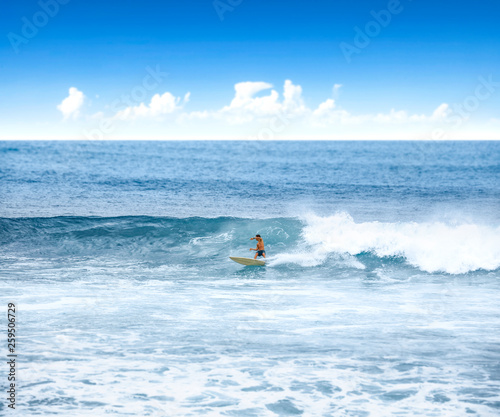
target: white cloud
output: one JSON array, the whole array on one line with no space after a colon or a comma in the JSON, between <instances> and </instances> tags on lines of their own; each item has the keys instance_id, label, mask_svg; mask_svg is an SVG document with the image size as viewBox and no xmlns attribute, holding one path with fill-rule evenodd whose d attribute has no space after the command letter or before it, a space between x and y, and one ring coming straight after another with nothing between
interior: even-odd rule
<instances>
[{"instance_id":1,"label":"white cloud","mask_svg":"<svg viewBox=\"0 0 500 417\"><path fill-rule=\"evenodd\" d=\"M331 99L327 99L324 103L323 101L314 112L315 115L320 116L332 111L336 107L335 100Z\"/></svg>"},{"instance_id":2,"label":"white cloud","mask_svg":"<svg viewBox=\"0 0 500 417\"><path fill-rule=\"evenodd\" d=\"M267 116L278 112L280 108L280 104L278 103L279 95L275 90L271 90L270 94L262 97L254 97L258 92L272 88L271 84L263 82L241 82L234 85L235 95L230 104L217 111L212 115L218 118L222 118L231 124L239 124L252 121L256 118Z\"/></svg>"},{"instance_id":3,"label":"white cloud","mask_svg":"<svg viewBox=\"0 0 500 417\"><path fill-rule=\"evenodd\" d=\"M299 85L294 85L290 80L286 80L284 86L284 98L282 107L282 111L289 115L300 116L310 111L307 109L303 101L302 94L302 87Z\"/></svg>"},{"instance_id":4,"label":"white cloud","mask_svg":"<svg viewBox=\"0 0 500 417\"><path fill-rule=\"evenodd\" d=\"M355 120L351 114L345 110L337 109L335 100L331 99L327 99L327 100L321 103L312 113L311 124L316 127L322 127L333 124L338 123L353 123Z\"/></svg>"},{"instance_id":5,"label":"white cloud","mask_svg":"<svg viewBox=\"0 0 500 417\"><path fill-rule=\"evenodd\" d=\"M442 103L433 113L431 117L431 120L440 121L444 120L450 115L451 111L448 104L446 103Z\"/></svg>"},{"instance_id":6,"label":"white cloud","mask_svg":"<svg viewBox=\"0 0 500 417\"><path fill-rule=\"evenodd\" d=\"M169 92L154 95L148 104L142 102L135 106L130 106L116 113L112 118L123 122L141 119L155 119L161 121L166 115L175 114L174 121L184 123L196 120L200 122L215 122L219 127L228 126L255 124L265 125L279 117L288 125L290 121L305 128L325 129L342 125L352 126L357 125L369 126L375 124L398 124L444 122L451 112L448 104L443 103L435 109L431 115L419 114L410 114L404 110L391 109L388 113L366 114L360 114L356 115L338 106L336 99L330 98L319 104L317 108L309 108L304 104L302 86L293 84L292 80L285 80L282 95L277 92L270 83L259 81L251 81L241 82L234 85L235 95L229 104L217 110L201 110L190 112L181 112L185 104L189 101L190 93L186 94L183 99L175 96ZM72 116L76 118L83 103L84 94L71 86L69 96L58 107L66 119ZM334 97L338 95L342 84L334 84L332 90ZM96 113L97 118L104 117L103 113ZM269 90L266 95L258 94Z\"/></svg>"},{"instance_id":7,"label":"white cloud","mask_svg":"<svg viewBox=\"0 0 500 417\"><path fill-rule=\"evenodd\" d=\"M254 95L263 90L272 88L271 84L264 82L241 82L234 85L235 92L235 96L232 101L229 107L234 108L238 108L243 107L254 100Z\"/></svg>"},{"instance_id":8,"label":"white cloud","mask_svg":"<svg viewBox=\"0 0 500 417\"><path fill-rule=\"evenodd\" d=\"M312 113L311 121L314 126L323 126L339 124L392 124L415 123L434 122L445 121L450 112L448 103L443 103L435 109L433 113L429 116L422 114L409 114L404 110L398 110L392 109L387 113L354 115L345 110L337 108L335 101L331 99L328 99L319 105Z\"/></svg>"},{"instance_id":9,"label":"white cloud","mask_svg":"<svg viewBox=\"0 0 500 417\"><path fill-rule=\"evenodd\" d=\"M75 87L69 87L69 96L64 99L56 108L62 113L65 120L71 118L71 117L76 119L80 114L80 110L84 102L85 98L84 94Z\"/></svg>"},{"instance_id":10,"label":"white cloud","mask_svg":"<svg viewBox=\"0 0 500 417\"><path fill-rule=\"evenodd\" d=\"M272 85L265 82L242 82L235 85L235 95L230 104L217 111L211 111L195 112L183 115L181 120L192 119L213 119L227 122L232 125L239 124L247 124L253 122L263 122L271 120L278 115L307 127L326 127L338 125L402 124L407 123L419 123L445 120L450 111L448 104L443 103L429 116L422 114L410 114L406 111L391 109L388 113L368 114L355 115L344 109L338 107L335 99L328 99L320 104L316 109L308 108L304 103L301 86L293 84L291 80L285 80L282 99L277 91L273 89L265 96L255 97L259 92L271 89ZM334 96L338 95L341 84L334 84L333 89Z\"/></svg>"},{"instance_id":11,"label":"white cloud","mask_svg":"<svg viewBox=\"0 0 500 417\"><path fill-rule=\"evenodd\" d=\"M417 122L425 119L425 115L408 115L407 111L401 110L398 111L394 109L390 109L389 113L379 113L375 115L372 119L373 122L380 123L406 123L412 121Z\"/></svg>"},{"instance_id":12,"label":"white cloud","mask_svg":"<svg viewBox=\"0 0 500 417\"><path fill-rule=\"evenodd\" d=\"M138 118L153 118L172 113L182 108L184 104L188 102L190 97L190 92L187 93L182 101L180 97L176 97L169 92L165 92L163 95L155 94L148 105L141 103L137 106L130 106L118 112L115 116L116 119L123 120L134 120Z\"/></svg>"},{"instance_id":13,"label":"white cloud","mask_svg":"<svg viewBox=\"0 0 500 417\"><path fill-rule=\"evenodd\" d=\"M302 97L302 90L301 86L293 84L290 80L286 80L283 89L283 99L281 100L278 92L273 89L271 84L264 82L254 82L248 81L235 84L235 94L230 104L218 110L212 111L199 111L183 114L180 118L181 121L196 119L213 119L233 125L243 124L258 121L262 122L277 115L281 115L285 114L287 118L296 117L303 115L309 112L304 103ZM255 97L259 92L272 89L267 95Z\"/></svg>"},{"instance_id":14,"label":"white cloud","mask_svg":"<svg viewBox=\"0 0 500 417\"><path fill-rule=\"evenodd\" d=\"M340 89L342 86L342 84L334 84L333 89L332 88L334 98L337 98L339 94Z\"/></svg>"},{"instance_id":15,"label":"white cloud","mask_svg":"<svg viewBox=\"0 0 500 417\"><path fill-rule=\"evenodd\" d=\"M241 82L234 85L234 96L228 104L217 109L198 109L194 111L188 111L184 109L190 98L190 92L183 97L177 97L169 92L154 95L149 102L142 102L111 113L109 106L105 107L108 113L102 111L86 117L86 122L93 130L103 119L113 124L114 137L118 138L127 135L133 135L132 121L137 121L134 126L140 133L149 129L156 135L172 136L176 131L179 137L209 137L246 138L250 137L279 138L425 138L438 126L446 128L452 114L450 107L447 103L443 103L433 110L425 114L418 114L395 108L385 112L355 113L343 108L339 103L338 94L342 84L334 84L331 91L333 97L327 98L316 106L306 106L302 87L289 80L285 80L282 90L274 89L272 84L261 81L251 81ZM65 119L77 117L86 97L77 89L71 86L69 95L58 107ZM150 121L160 122L152 126Z\"/></svg>"}]
</instances>

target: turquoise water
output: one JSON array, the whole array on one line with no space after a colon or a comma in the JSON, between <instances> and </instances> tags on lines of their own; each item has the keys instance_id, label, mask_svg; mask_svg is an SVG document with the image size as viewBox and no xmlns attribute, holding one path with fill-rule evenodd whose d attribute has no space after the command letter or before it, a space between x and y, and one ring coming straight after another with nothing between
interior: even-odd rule
<instances>
[{"instance_id":1,"label":"turquoise water","mask_svg":"<svg viewBox=\"0 0 500 417\"><path fill-rule=\"evenodd\" d=\"M419 415L423 416L498 415L500 408L500 143L491 142L0 142L0 287L4 306L10 300L18 305L19 347L19 415L250 416L364 416ZM268 259L266 267L244 267L230 261L227 256L250 256L255 232L263 235Z\"/></svg>"}]
</instances>

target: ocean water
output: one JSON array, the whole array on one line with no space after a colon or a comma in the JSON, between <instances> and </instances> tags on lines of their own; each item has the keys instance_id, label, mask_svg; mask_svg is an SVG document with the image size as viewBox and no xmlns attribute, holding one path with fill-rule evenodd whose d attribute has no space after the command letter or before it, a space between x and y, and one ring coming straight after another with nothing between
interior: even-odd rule
<instances>
[{"instance_id":1,"label":"ocean water","mask_svg":"<svg viewBox=\"0 0 500 417\"><path fill-rule=\"evenodd\" d=\"M17 410L8 410L6 399L0 401L0 414L24 416L336 416L500 416L500 142L0 142L0 295L6 316L8 301L17 305ZM251 256L256 232L264 238L268 259L265 267L245 267L229 261L228 256ZM6 398L6 370L1 373L2 398Z\"/></svg>"}]
</instances>

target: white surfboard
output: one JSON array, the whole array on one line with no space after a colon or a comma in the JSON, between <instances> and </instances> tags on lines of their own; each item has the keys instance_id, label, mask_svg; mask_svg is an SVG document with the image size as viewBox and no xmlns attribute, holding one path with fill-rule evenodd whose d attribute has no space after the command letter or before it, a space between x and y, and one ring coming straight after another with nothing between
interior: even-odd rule
<instances>
[{"instance_id":1,"label":"white surfboard","mask_svg":"<svg viewBox=\"0 0 500 417\"><path fill-rule=\"evenodd\" d=\"M255 260L251 258L239 257L228 257L232 260L240 264L250 266L248 265L261 266L265 265L265 261Z\"/></svg>"}]
</instances>

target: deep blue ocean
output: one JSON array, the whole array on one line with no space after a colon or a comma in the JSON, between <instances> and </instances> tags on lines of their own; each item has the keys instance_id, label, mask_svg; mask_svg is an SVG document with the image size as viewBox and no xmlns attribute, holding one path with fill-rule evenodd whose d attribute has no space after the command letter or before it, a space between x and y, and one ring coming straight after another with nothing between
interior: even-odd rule
<instances>
[{"instance_id":1,"label":"deep blue ocean","mask_svg":"<svg viewBox=\"0 0 500 417\"><path fill-rule=\"evenodd\" d=\"M6 318L8 301L17 305L17 410L8 410L6 364L0 374L0 414L24 416L295 416L500 416L500 142L322 142L142 141L130 142L0 141L0 297ZM254 234L263 236L267 255L266 267L246 267L230 261L228 256L253 256ZM6 334L1 352L6 362Z\"/></svg>"}]
</instances>

